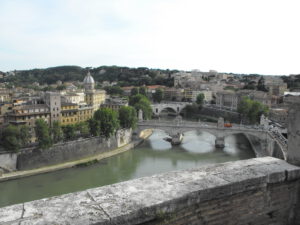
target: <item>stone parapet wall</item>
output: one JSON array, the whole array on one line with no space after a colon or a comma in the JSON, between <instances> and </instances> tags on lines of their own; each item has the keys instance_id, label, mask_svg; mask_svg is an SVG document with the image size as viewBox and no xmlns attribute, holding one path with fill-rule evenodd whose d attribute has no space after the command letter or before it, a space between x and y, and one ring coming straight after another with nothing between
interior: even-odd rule
<instances>
[{"instance_id":1,"label":"stone parapet wall","mask_svg":"<svg viewBox=\"0 0 300 225\"><path fill-rule=\"evenodd\" d=\"M218 224L227 225L257 224L266 225L272 224L281 225L299 225L296 216L300 214L299 203L300 168L289 164L285 161L269 157L252 159L212 165L195 169L170 172L102 187L69 194L6 207L0 209L0 221L5 224L86 224L113 225L142 224L146 225L163 224L191 225L196 224L214 225Z\"/></svg>"}]
</instances>

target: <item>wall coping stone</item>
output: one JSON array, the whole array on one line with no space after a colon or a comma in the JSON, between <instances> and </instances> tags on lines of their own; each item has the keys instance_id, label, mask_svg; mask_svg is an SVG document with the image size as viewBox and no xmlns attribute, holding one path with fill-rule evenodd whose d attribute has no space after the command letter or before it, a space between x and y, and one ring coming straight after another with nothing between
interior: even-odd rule
<instances>
[{"instance_id":1,"label":"wall coping stone","mask_svg":"<svg viewBox=\"0 0 300 225\"><path fill-rule=\"evenodd\" d=\"M131 224L137 224L153 220L159 215L176 211L198 203L247 191L256 190L260 188L267 188L267 185L277 183L296 180L300 178L300 168L289 164L282 160L270 157L263 157L206 166L189 170L175 171L160 174L87 190L10 206L2 208L0 208L0 224L19 224L23 225L28 224L99 224L120 224L124 225Z\"/></svg>"}]
</instances>

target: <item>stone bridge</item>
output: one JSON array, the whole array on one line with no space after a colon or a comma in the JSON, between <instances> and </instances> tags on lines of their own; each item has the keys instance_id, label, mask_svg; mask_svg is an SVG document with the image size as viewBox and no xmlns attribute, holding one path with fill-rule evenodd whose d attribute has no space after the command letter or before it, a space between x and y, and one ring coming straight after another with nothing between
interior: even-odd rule
<instances>
[{"instance_id":1,"label":"stone bridge","mask_svg":"<svg viewBox=\"0 0 300 225\"><path fill-rule=\"evenodd\" d=\"M164 103L154 104L151 105L152 109L154 115L159 116L162 111L166 109L170 109L176 113L178 115L187 105L191 105L193 103L187 102L162 102Z\"/></svg>"},{"instance_id":2,"label":"stone bridge","mask_svg":"<svg viewBox=\"0 0 300 225\"><path fill-rule=\"evenodd\" d=\"M184 133L190 131L202 131L210 133L216 137L215 143L216 147L221 147L221 148L225 146L225 137L236 134L244 134L249 141L257 157L268 156L274 156L283 159L287 160L287 146L286 141L279 140L279 138L274 135L267 130L261 127L256 127L246 126L238 124L232 124L232 127L228 128L223 126L219 126L215 123L196 122L188 121L184 121L176 119L172 121L153 120L141 121L138 122L138 127L136 131L138 134L142 131L148 129L158 129L164 131L171 136L180 133Z\"/></svg>"}]
</instances>

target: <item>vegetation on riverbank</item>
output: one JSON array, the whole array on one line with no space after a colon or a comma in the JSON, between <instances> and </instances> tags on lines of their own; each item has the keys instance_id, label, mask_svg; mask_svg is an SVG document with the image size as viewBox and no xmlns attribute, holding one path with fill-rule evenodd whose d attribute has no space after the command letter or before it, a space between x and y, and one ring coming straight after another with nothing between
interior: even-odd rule
<instances>
[{"instance_id":1,"label":"vegetation on riverbank","mask_svg":"<svg viewBox=\"0 0 300 225\"><path fill-rule=\"evenodd\" d=\"M42 119L37 119L36 121L35 128L36 140L40 149L45 149L51 147L52 145L61 141L68 141L77 139L83 137L83 138L91 136L104 136L106 139L113 135L120 128L128 129L131 128L135 128L137 122L136 109L130 106L123 106L119 112L108 108L101 108L95 112L93 118L85 122L61 126L58 122L54 122L51 127ZM21 126L19 127L15 125L8 125L0 135L1 145L6 151L17 152L23 147L27 146L31 137L30 128L26 125ZM145 108L146 106L142 102L137 105Z\"/></svg>"}]
</instances>

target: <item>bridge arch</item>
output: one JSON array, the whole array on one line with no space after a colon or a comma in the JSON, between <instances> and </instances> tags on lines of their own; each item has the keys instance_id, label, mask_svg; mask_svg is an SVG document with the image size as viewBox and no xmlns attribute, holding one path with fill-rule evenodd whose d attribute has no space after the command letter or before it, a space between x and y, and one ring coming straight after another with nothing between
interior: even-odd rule
<instances>
[{"instance_id":1,"label":"bridge arch","mask_svg":"<svg viewBox=\"0 0 300 225\"><path fill-rule=\"evenodd\" d=\"M278 140L268 131L264 129L254 128L243 126L237 125L237 124L230 128L221 127L216 124L199 122L183 121L179 119L175 119L174 121L153 120L147 121L140 121L138 125L138 129L143 130L147 128L150 129L159 129L164 131L172 136L178 133L184 133L190 131L205 131L215 136L216 138L215 142L215 146L218 147L223 148L225 143L225 137L235 134L244 134L247 138L255 152L257 157L268 156L274 156L279 158L283 158L286 160L287 156L286 149L285 145Z\"/></svg>"},{"instance_id":2,"label":"bridge arch","mask_svg":"<svg viewBox=\"0 0 300 225\"><path fill-rule=\"evenodd\" d=\"M163 110L168 109L172 109L170 110L174 111L178 116L181 112L186 106L192 104L188 102L170 102L169 103L165 103L155 104L151 105L153 114L157 116L159 116Z\"/></svg>"}]
</instances>

